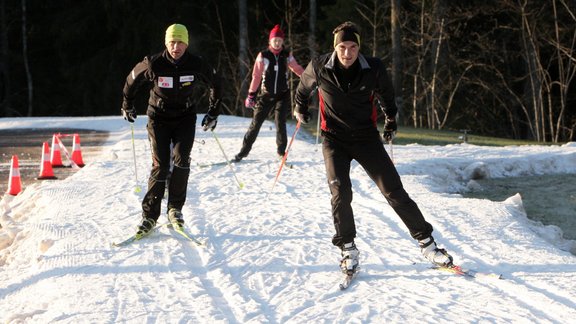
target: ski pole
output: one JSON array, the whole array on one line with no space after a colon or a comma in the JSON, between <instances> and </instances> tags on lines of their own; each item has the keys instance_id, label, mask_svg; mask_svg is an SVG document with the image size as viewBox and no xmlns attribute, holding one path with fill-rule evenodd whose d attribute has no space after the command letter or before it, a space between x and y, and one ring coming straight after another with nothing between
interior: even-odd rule
<instances>
[{"instance_id":1,"label":"ski pole","mask_svg":"<svg viewBox=\"0 0 576 324\"><path fill-rule=\"evenodd\" d=\"M134 163L134 171L136 184L135 191L137 193L141 192L141 188L138 183L137 168L136 157L135 146L134 131L134 127L133 123L130 123L131 127L131 133L132 147Z\"/></svg>"},{"instance_id":2,"label":"ski pole","mask_svg":"<svg viewBox=\"0 0 576 324\"><path fill-rule=\"evenodd\" d=\"M216 134L212 129L211 132L217 143L221 151L222 152L227 164L232 172L235 179L240 189L244 188L244 183L243 183L239 181L235 171L234 170L218 138Z\"/></svg>"},{"instance_id":3,"label":"ski pole","mask_svg":"<svg viewBox=\"0 0 576 324\"><path fill-rule=\"evenodd\" d=\"M394 160L393 147L393 138L391 138L389 142L390 146L389 145L390 149L389 149L390 151L390 155L392 163L394 164Z\"/></svg>"},{"instance_id":4,"label":"ski pole","mask_svg":"<svg viewBox=\"0 0 576 324\"><path fill-rule=\"evenodd\" d=\"M320 114L320 110L319 108L318 119L317 117L316 136L316 143L314 144L318 145L319 144L320 128L320 122L321 118Z\"/></svg>"},{"instance_id":5,"label":"ski pole","mask_svg":"<svg viewBox=\"0 0 576 324\"><path fill-rule=\"evenodd\" d=\"M393 147L393 140L395 136L395 132L392 132L390 139L387 142L389 143L389 145L390 157L393 164L394 164ZM383 127L382 133L382 137L383 143L386 142L386 141L386 140L383 135L384 135L385 130Z\"/></svg>"},{"instance_id":6,"label":"ski pole","mask_svg":"<svg viewBox=\"0 0 576 324\"><path fill-rule=\"evenodd\" d=\"M278 181L280 175L283 167L285 164L292 144L300 127L301 123L302 122L298 121L294 132L288 145L285 153L283 157L280 165L278 170L273 184L266 198L267 200L269 196L272 193L275 186Z\"/></svg>"}]
</instances>

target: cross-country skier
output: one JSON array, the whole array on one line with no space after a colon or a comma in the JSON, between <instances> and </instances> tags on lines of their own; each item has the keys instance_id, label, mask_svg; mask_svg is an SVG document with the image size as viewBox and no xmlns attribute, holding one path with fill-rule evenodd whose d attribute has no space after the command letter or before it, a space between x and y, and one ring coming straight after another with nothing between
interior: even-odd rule
<instances>
[{"instance_id":1,"label":"cross-country skier","mask_svg":"<svg viewBox=\"0 0 576 324\"><path fill-rule=\"evenodd\" d=\"M289 69L299 77L304 69L297 62L293 55L284 48L284 34L278 24L269 33L268 48L258 54L252 72L252 79L248 91L248 95L245 101L245 106L250 109L254 109L252 121L243 139L243 144L239 153L234 157L234 161L239 162L248 155L264 121L273 108L275 117L277 154L281 159L284 155L287 145L286 120L290 110L290 93L288 83L288 77Z\"/></svg>"},{"instance_id":2,"label":"cross-country skier","mask_svg":"<svg viewBox=\"0 0 576 324\"><path fill-rule=\"evenodd\" d=\"M183 226L184 222L181 210L186 200L187 186L190 169L190 155L195 136L196 110L205 91L209 88L209 108L201 123L204 131L215 129L220 111L221 82L216 72L202 57L191 54L187 51L189 40L187 27L180 24L172 24L165 32L165 50L154 55L148 56L135 66L127 77L123 91L122 111L124 119L132 124L137 117L134 100L138 90L145 85L151 85L147 110L148 122L147 127L152 153L152 166L148 182L148 190L143 199L142 206L142 220L137 232L137 238L147 235L154 227L161 213L161 203L166 187L171 162L173 158L173 168L168 186L167 208L169 221L174 225ZM173 157L171 157L171 144L173 149Z\"/></svg>"},{"instance_id":3,"label":"cross-country skier","mask_svg":"<svg viewBox=\"0 0 576 324\"><path fill-rule=\"evenodd\" d=\"M342 257L341 266L343 273L352 274L357 270L359 252L354 242L356 231L353 211L351 207L352 191L350 176L351 161L355 160L364 168L391 206L404 222L413 238L418 241L424 257L435 264L442 266L452 265L452 257L443 249L438 248L432 236L433 228L424 218L420 210L404 189L398 173L385 149L377 128L377 99L382 104L381 108L386 117L383 139L390 141L397 129L395 117L397 112L393 87L381 59L364 56L359 53L361 43L359 30L356 25L350 22L345 22L333 30L334 51L315 58L310 62L301 76L295 99L295 117L304 124L311 118L308 110L309 96L317 87L320 103L321 132L324 139L322 147L331 198L333 221L336 232L331 242L340 248Z\"/></svg>"}]
</instances>

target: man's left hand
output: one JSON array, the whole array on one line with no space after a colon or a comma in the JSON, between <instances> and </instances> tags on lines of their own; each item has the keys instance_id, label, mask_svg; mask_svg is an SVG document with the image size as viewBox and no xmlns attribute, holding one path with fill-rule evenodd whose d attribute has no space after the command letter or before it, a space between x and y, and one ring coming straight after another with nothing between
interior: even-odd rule
<instances>
[{"instance_id":1,"label":"man's left hand","mask_svg":"<svg viewBox=\"0 0 576 324\"><path fill-rule=\"evenodd\" d=\"M217 124L217 117L218 116L214 117L208 114L206 114L203 119L201 123L202 127L203 125L203 130L206 131L209 129L212 131L214 130Z\"/></svg>"}]
</instances>

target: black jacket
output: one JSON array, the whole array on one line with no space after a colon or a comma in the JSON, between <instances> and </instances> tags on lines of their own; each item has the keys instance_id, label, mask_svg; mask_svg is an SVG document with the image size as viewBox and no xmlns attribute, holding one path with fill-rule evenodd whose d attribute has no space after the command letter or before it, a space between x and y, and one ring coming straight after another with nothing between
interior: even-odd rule
<instances>
[{"instance_id":1,"label":"black jacket","mask_svg":"<svg viewBox=\"0 0 576 324\"><path fill-rule=\"evenodd\" d=\"M123 109L131 109L136 94L143 84L152 84L149 97L147 115L152 118L176 118L196 113L196 109L205 91L210 89L208 113L212 116L218 116L220 112L221 88L221 81L215 70L201 57L186 52L176 63L165 49L164 51L154 55L145 57L141 62L136 65L127 77L123 92Z\"/></svg>"},{"instance_id":2,"label":"black jacket","mask_svg":"<svg viewBox=\"0 0 576 324\"><path fill-rule=\"evenodd\" d=\"M349 85L340 85L336 73L337 56L335 52L317 57L310 62L301 76L295 97L296 111L302 113L307 113L310 94L318 87L321 124L321 129L324 135L344 139L360 138L377 134L377 106L374 99L378 98L381 103L383 112L389 117L394 117L397 112L392 84L384 65L380 59L358 55L359 67L355 75L351 76Z\"/></svg>"},{"instance_id":3,"label":"black jacket","mask_svg":"<svg viewBox=\"0 0 576 324\"><path fill-rule=\"evenodd\" d=\"M285 48L276 55L267 49L261 52L262 57L269 62L263 76L262 83L262 92L274 95L285 93L288 89L288 66L287 64L290 53Z\"/></svg>"}]
</instances>

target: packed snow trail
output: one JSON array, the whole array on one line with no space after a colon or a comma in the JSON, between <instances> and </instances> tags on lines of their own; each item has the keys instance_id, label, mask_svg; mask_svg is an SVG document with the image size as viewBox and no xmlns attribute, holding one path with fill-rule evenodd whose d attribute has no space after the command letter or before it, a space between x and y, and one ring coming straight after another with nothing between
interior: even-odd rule
<instances>
[{"instance_id":1,"label":"packed snow trail","mask_svg":"<svg viewBox=\"0 0 576 324\"><path fill-rule=\"evenodd\" d=\"M150 236L120 249L109 244L133 234L140 219L143 192L134 192L134 165L129 125L119 117L97 117L89 118L21 118L0 120L0 127L37 127L61 125L114 131L99 157L67 179L24 186L26 191L11 200L5 196L1 205L0 256L0 321L7 323L176 323L212 323L419 322L570 323L576 316L576 256L557 247L573 248L572 242L562 241L555 227L537 225L526 218L519 194L501 202L462 198L458 193L471 183L471 175L484 172L493 177L525 174L576 173L576 146L479 147L471 145L426 146L412 145L394 147L395 162L409 194L418 203L428 221L434 225L437 242L448 250L460 265L480 271L503 273L504 280L469 279L430 269L414 240L359 165L353 163L352 174L361 272L346 291L340 291L339 250L330 244L333 231L330 202L321 151L310 135L300 131L289 155L294 168L284 171L269 199L265 199L279 165L275 155L275 132L272 124L266 121L247 161L231 165L246 186L240 191L228 165L197 166L222 161L222 153L209 133L198 130L197 139L206 142L194 144L187 202L182 213L191 233L208 241L200 248L164 227ZM238 151L250 119L221 116L216 131L228 155ZM148 177L150 156L144 125L147 119L142 115L135 124L137 167L140 178ZM167 221L163 213L158 222Z\"/></svg>"}]
</instances>

